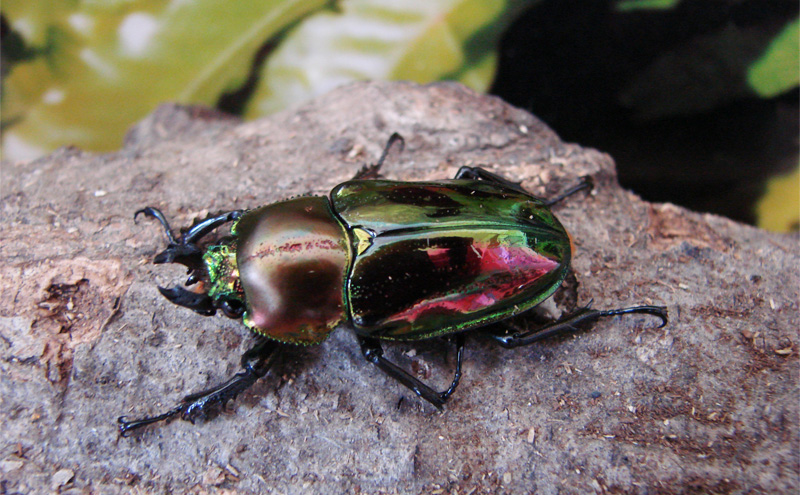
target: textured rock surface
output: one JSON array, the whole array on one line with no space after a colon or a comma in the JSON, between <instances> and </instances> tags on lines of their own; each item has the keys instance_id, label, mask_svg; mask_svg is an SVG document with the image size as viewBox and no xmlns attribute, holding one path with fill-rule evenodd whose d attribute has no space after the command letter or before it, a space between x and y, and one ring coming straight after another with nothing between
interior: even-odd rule
<instances>
[{"instance_id":1,"label":"textured rock surface","mask_svg":"<svg viewBox=\"0 0 800 495\"><path fill-rule=\"evenodd\" d=\"M797 237L780 236L669 205L650 205L617 186L612 160L605 154L564 143L532 115L454 85L359 84L337 90L295 111L247 124L204 110L165 106L133 130L121 152L101 155L66 148L32 163L2 164L0 355L0 492L81 492L338 493L350 492L507 493L696 493L790 492L798 487L798 297L800 256ZM116 437L116 416L150 414L171 406L185 393L215 384L237 371L239 354L253 342L243 326L223 317L205 318L170 304L159 295L154 284L172 286L185 278L182 268L148 263L165 242L155 222L132 220L132 212L145 205L159 206L177 227L217 211L254 206L301 194L322 194L377 157L390 132L405 136L406 150L391 155L383 171L390 178L409 180L448 178L463 164L485 165L541 195L553 194L588 174L596 179L595 193L577 195L555 209L574 239L577 289L560 293L559 310L592 300L597 308L653 303L669 306L671 324L658 330L653 318L638 316L606 320L578 335L507 352L478 337L468 340L464 380L443 414L435 411L363 361L352 335L340 331L319 347L287 351L272 373L212 421L193 425L178 420L125 439ZM391 346L390 356L440 388L450 381L454 356L445 343Z\"/></svg>"}]
</instances>

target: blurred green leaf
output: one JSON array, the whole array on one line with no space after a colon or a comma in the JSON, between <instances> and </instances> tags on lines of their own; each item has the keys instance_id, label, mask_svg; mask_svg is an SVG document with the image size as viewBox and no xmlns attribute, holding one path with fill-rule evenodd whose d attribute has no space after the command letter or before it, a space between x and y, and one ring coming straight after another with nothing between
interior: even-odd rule
<instances>
[{"instance_id":1,"label":"blurred green leaf","mask_svg":"<svg viewBox=\"0 0 800 495\"><path fill-rule=\"evenodd\" d=\"M337 11L318 12L291 30L266 63L252 101L247 110L248 116L264 115L299 103L347 82L370 79L410 80L423 83L446 79L459 81L479 91L486 91L493 80L496 64L496 47L500 34L521 9L532 4L534 0L411 0L400 2L389 0L342 0Z\"/></svg>"},{"instance_id":2,"label":"blurred green leaf","mask_svg":"<svg viewBox=\"0 0 800 495\"><path fill-rule=\"evenodd\" d=\"M25 41L28 45L40 50L45 48L50 38L49 31L63 21L68 21L68 17L75 13L79 2L66 0L62 1L54 0L33 1L29 0L7 0L2 3L2 12L9 20L15 30Z\"/></svg>"},{"instance_id":3,"label":"blurred green leaf","mask_svg":"<svg viewBox=\"0 0 800 495\"><path fill-rule=\"evenodd\" d=\"M775 38L761 57L749 67L747 80L750 86L761 96L765 98L773 97L797 86L800 82L800 48L800 19L796 19L785 27Z\"/></svg>"},{"instance_id":4,"label":"blurred green leaf","mask_svg":"<svg viewBox=\"0 0 800 495\"><path fill-rule=\"evenodd\" d=\"M758 219L758 226L768 230L782 232L797 231L800 226L800 165L792 171L783 175L773 177L768 181L766 190L756 206L756 211Z\"/></svg>"},{"instance_id":5,"label":"blurred green leaf","mask_svg":"<svg viewBox=\"0 0 800 495\"><path fill-rule=\"evenodd\" d=\"M615 9L620 12L630 12L640 10L665 10L675 8L680 2L680 0L620 0L615 3Z\"/></svg>"},{"instance_id":6,"label":"blurred green leaf","mask_svg":"<svg viewBox=\"0 0 800 495\"><path fill-rule=\"evenodd\" d=\"M29 62L17 64L4 81L4 120L19 119L18 123L3 132L3 147L18 158L63 145L74 144L87 149L108 150L118 147L127 129L164 101L214 104L222 91L241 83L250 70L254 53L267 41L307 14L326 5L329 0L286 0L221 2L210 0L167 2L148 0L105 2L31 2L27 0L13 0L3 3L3 10L14 30L21 34L29 45L43 48L42 55Z\"/></svg>"}]
</instances>

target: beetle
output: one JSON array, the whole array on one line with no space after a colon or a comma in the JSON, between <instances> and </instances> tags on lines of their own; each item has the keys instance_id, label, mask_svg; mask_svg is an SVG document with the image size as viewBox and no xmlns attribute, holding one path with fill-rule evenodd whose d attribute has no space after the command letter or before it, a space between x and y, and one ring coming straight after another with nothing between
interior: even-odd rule
<instances>
[{"instance_id":1,"label":"beetle","mask_svg":"<svg viewBox=\"0 0 800 495\"><path fill-rule=\"evenodd\" d=\"M479 167L461 166L454 179L426 182L399 182L378 179L378 173L393 145L404 141L396 132L391 136L376 164L362 167L352 180L336 185L328 196L304 196L248 210L237 210L206 218L175 238L163 212L150 206L136 212L159 220L168 240L167 248L154 257L154 263L182 263L189 268L188 286L203 281L204 293L178 287L158 289L169 301L208 317L218 312L238 320L262 338L241 357L242 371L220 385L185 397L178 405L163 414L132 420L120 416L117 427L123 436L146 425L177 416L193 422L216 404L224 405L266 374L283 345L319 345L335 328L348 328L355 333L365 359L440 410L456 389L462 374L465 334L480 331L505 348L514 348L573 331L577 325L616 315L642 313L658 316L663 327L667 322L666 307L647 305L600 311L587 306L535 330L498 329L496 324L530 310L551 296L568 275L572 253L571 239L550 208L575 192L591 187L589 179L549 201L535 197L516 183ZM443 393L435 390L383 356L382 341L415 341L451 335L457 347L455 373L450 385ZM232 223L231 234L202 249L198 241L226 223Z\"/></svg>"}]
</instances>

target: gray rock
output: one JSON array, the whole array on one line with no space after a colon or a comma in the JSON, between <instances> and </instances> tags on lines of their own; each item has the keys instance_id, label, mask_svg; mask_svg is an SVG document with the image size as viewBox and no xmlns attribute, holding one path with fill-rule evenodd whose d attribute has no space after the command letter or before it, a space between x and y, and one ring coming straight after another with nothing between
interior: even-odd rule
<instances>
[{"instance_id":1,"label":"gray rock","mask_svg":"<svg viewBox=\"0 0 800 495\"><path fill-rule=\"evenodd\" d=\"M352 493L788 493L797 489L800 439L798 432L798 302L800 255L797 236L778 235L670 205L648 204L618 186L612 159L603 153L564 142L531 114L453 84L358 83L335 91L293 111L246 123L203 109L165 105L131 131L122 151L99 155L66 148L31 163L3 163L0 338L0 475L2 492L45 493L51 490L102 493ZM239 355L254 341L243 326L223 317L205 318L168 303L155 288L180 283L186 273L178 266L154 266L149 262L165 243L155 221L133 222L133 211L147 205L160 207L177 228L216 211L251 207L302 194L324 194L367 162L374 162L392 131L405 136L406 150L391 154L383 170L389 178L412 180L451 178L461 164L483 165L546 197L591 174L597 186L591 195L578 194L554 209L574 238L576 282L556 297L558 312L592 300L600 309L649 303L669 306L671 323L658 330L655 318L638 315L608 319L577 335L509 351L478 337L468 340L464 380L441 414L365 362L352 335L340 331L320 346L287 350L273 372L211 421L194 424L178 421L146 429L130 438L117 438L116 417L149 415L170 407L185 394L218 383L237 371ZM451 377L454 356L448 344L436 342L389 346L391 358L443 389Z\"/></svg>"}]
</instances>

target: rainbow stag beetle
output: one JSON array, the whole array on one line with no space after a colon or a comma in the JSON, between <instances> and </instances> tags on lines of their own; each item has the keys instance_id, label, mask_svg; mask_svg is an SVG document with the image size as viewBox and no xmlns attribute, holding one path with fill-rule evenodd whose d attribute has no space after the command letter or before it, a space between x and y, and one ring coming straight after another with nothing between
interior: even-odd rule
<instances>
[{"instance_id":1,"label":"rainbow stag beetle","mask_svg":"<svg viewBox=\"0 0 800 495\"><path fill-rule=\"evenodd\" d=\"M176 239L162 213L151 206L138 212L155 218L162 224L170 245L153 259L155 263L181 263L190 268L187 286L203 280L207 293L192 292L180 287L158 289L168 300L208 317L218 311L242 322L262 338L241 357L242 371L219 386L186 397L176 407L160 415L131 421L119 417L119 431L124 435L140 427L178 415L186 421L205 416L209 406L231 400L267 373L274 357L284 345L319 345L338 326L353 330L366 359L440 410L460 382L465 333L480 330L506 349L574 331L576 325L595 321L602 317L632 313L651 313L667 323L666 307L641 306L610 310L581 309L533 331L503 330L492 324L529 310L551 296L567 275L571 258L570 238L549 207L591 183L586 181L549 202L535 197L516 184L478 167L461 167L454 179L431 182L399 182L375 179L390 149L402 137L393 134L375 166L363 167L352 180L335 186L328 197L301 197L248 210L238 210L205 219ZM447 390L439 393L384 357L380 340L420 340L453 334L457 349L455 377ZM231 234L203 250L197 243L214 229L232 221Z\"/></svg>"}]
</instances>

